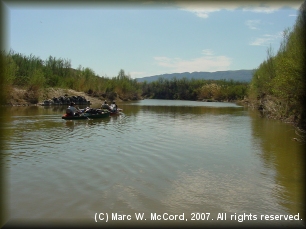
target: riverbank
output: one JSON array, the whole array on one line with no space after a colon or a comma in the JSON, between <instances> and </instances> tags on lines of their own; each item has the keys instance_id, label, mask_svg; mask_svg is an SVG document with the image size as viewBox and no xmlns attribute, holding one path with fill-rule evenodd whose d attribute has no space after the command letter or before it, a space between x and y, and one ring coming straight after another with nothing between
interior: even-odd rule
<instances>
[{"instance_id":1,"label":"riverbank","mask_svg":"<svg viewBox=\"0 0 306 229\"><path fill-rule=\"evenodd\" d=\"M258 100L248 100L245 104L246 106L250 108L250 109L257 110L260 116L267 119L279 120L280 121L291 125L295 127L295 132L297 136L297 137L293 139L293 140L301 142L306 142L306 133L305 122L302 118L302 115L296 112L292 111L291 115L288 116L287 107L282 105L280 101L270 96L265 96L265 97Z\"/></svg>"},{"instance_id":2,"label":"riverbank","mask_svg":"<svg viewBox=\"0 0 306 229\"><path fill-rule=\"evenodd\" d=\"M101 104L103 100L112 101L112 99L103 97L92 96L84 92L81 92L70 89L56 88L48 88L38 91L38 102L33 102L33 100L31 97L31 92L21 88L13 87L10 92L10 94L7 99L7 101L5 105L12 106L31 106L40 105L44 100L48 100L53 98L57 98L61 96L67 95L68 96L79 96L83 97L92 104ZM120 97L115 99L117 101L121 101Z\"/></svg>"},{"instance_id":3,"label":"riverbank","mask_svg":"<svg viewBox=\"0 0 306 229\"><path fill-rule=\"evenodd\" d=\"M124 99L122 99L114 93L112 94L113 98L108 98L101 95L95 95L93 96L87 93L83 92L76 91L71 89L55 88L46 88L41 90L37 92L38 102L33 102L33 98L30 96L34 93L32 91L28 91L24 89L16 87L12 87L10 91L9 95L4 105L9 106L38 106L44 103L43 101L64 96L79 96L83 97L93 105L95 106L100 105L106 99L109 103L114 100L117 102L127 101ZM261 116L269 119L273 119L280 120L283 122L288 123L296 127L298 138L296 138L293 140L305 142L306 136L306 130L302 126L298 125L298 121L300 117L295 116L291 116L286 118L275 114L271 111L276 111L278 107L271 105L276 105L270 101L272 100L258 101L251 101L247 99L242 100L228 101L226 102L231 102L241 106L249 107L251 109L256 109ZM205 101L208 102L213 102L211 101ZM114 98L114 94L116 95Z\"/></svg>"},{"instance_id":4,"label":"riverbank","mask_svg":"<svg viewBox=\"0 0 306 229\"><path fill-rule=\"evenodd\" d=\"M127 101L132 100L128 98L122 98L115 93L111 93L109 98L105 95L90 94L83 92L77 91L72 89L54 88L45 88L37 91L35 96L39 99L33 99L34 91L29 91L23 88L13 87L10 91L5 105L12 106L29 106L42 105L45 100L49 100L53 98L57 98L61 96L79 96L83 97L92 104L96 104L101 103L105 100L109 102L114 100L118 102ZM230 102L235 103L239 105L247 106L249 101L245 99L243 100L223 101L208 99L205 100L200 100L203 102ZM135 98L134 96L133 100L141 100L145 98Z\"/></svg>"},{"instance_id":5,"label":"riverbank","mask_svg":"<svg viewBox=\"0 0 306 229\"><path fill-rule=\"evenodd\" d=\"M271 95L267 95L257 100L249 100L248 105L248 107L250 107L259 111L262 116L270 119L281 120L282 122L289 123L302 128L306 125L304 124L303 123L302 116L299 112L295 110L291 110L285 102L275 97L269 96Z\"/></svg>"}]
</instances>

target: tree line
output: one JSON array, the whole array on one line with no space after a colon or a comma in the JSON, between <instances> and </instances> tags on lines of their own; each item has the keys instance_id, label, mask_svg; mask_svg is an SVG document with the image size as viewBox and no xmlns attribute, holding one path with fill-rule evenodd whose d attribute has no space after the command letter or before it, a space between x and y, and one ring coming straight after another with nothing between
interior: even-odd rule
<instances>
[{"instance_id":1,"label":"tree line","mask_svg":"<svg viewBox=\"0 0 306 229\"><path fill-rule=\"evenodd\" d=\"M287 28L284 32L282 41L279 49L275 55L271 47L267 49L267 57L255 71L250 86L248 96L253 105L259 108L264 115L269 116L273 118L286 120L296 122L305 128L305 118L306 120L305 105L306 99L305 95L306 59L306 44L305 40L306 36L306 0L300 8L298 17L293 28Z\"/></svg>"},{"instance_id":2,"label":"tree line","mask_svg":"<svg viewBox=\"0 0 306 229\"><path fill-rule=\"evenodd\" d=\"M248 83L230 80L214 80L194 79L190 79L190 80L186 78L178 79L174 77L170 80L162 78L160 78L156 81L150 83L144 82L142 85L142 96L157 99L168 99L191 100L221 101L229 101L240 100L244 99L247 94L248 87Z\"/></svg>"},{"instance_id":3,"label":"tree line","mask_svg":"<svg viewBox=\"0 0 306 229\"><path fill-rule=\"evenodd\" d=\"M3 75L4 77L3 84L8 97L12 87L21 87L31 92L32 97L31 102L37 103L39 99L40 91L48 87L67 88L85 92L93 96L114 99L118 97L123 100L135 100L143 98L168 99L195 100L208 100L227 101L243 99L247 94L248 83L223 80L214 80L186 79L188 78L178 79L174 78L170 80L160 78L156 81L150 83L144 82L139 82L135 79L131 79L131 76L126 74L124 70L120 70L117 76L110 78L98 75L91 69L80 66L76 69L71 68L71 61L67 59L57 58L51 56L47 59L43 60L31 54L27 56L12 50L7 53L3 51L1 56L5 67Z\"/></svg>"},{"instance_id":4,"label":"tree line","mask_svg":"<svg viewBox=\"0 0 306 229\"><path fill-rule=\"evenodd\" d=\"M62 88L67 88L79 91L83 91L93 96L103 96L112 99L120 95L123 99L139 99L141 94L141 86L121 69L117 76L110 78L98 75L90 68L85 68L80 65L77 69L72 69L70 60L49 56L49 59L44 60L31 54L28 56L11 50L8 53L2 50L1 57L3 68L1 68L3 77L2 82L4 90L4 97L9 97L12 87L20 87L30 92L34 97L32 101L34 103L39 101L39 92L45 88L49 87Z\"/></svg>"}]
</instances>

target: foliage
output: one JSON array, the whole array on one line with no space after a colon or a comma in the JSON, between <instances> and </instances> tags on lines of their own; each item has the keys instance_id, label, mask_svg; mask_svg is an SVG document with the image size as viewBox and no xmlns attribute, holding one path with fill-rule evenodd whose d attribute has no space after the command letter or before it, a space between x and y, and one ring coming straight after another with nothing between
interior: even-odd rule
<instances>
[{"instance_id":1,"label":"foliage","mask_svg":"<svg viewBox=\"0 0 306 229\"><path fill-rule=\"evenodd\" d=\"M18 67L12 58L12 57L3 52L1 54L1 76L2 94L2 99L6 100L11 90L12 85L15 79L16 73L18 71Z\"/></svg>"},{"instance_id":2,"label":"foliage","mask_svg":"<svg viewBox=\"0 0 306 229\"><path fill-rule=\"evenodd\" d=\"M150 83L138 83L136 79L131 79L130 75L127 75L123 69L120 70L117 76L111 78L101 77L97 75L92 69L82 67L80 64L77 69L71 68L71 61L50 56L44 61L34 55L26 56L11 50L8 54L1 53L5 60L6 72L4 77L7 87L12 86L24 87L28 92L28 96L31 101L38 101L39 91L46 87L53 87L68 88L89 93L93 96L100 96L114 99L118 97L123 100L134 99L140 99L141 96L162 99L199 100L207 99L222 100L231 100L242 99L246 94L247 84L238 82L221 80L213 80L189 79L185 78L179 79L173 78L169 80L162 78Z\"/></svg>"},{"instance_id":3,"label":"foliage","mask_svg":"<svg viewBox=\"0 0 306 229\"><path fill-rule=\"evenodd\" d=\"M130 99L139 99L141 92L140 85L128 75L125 74L124 70L120 70L119 75L112 78L101 77L95 74L93 70L89 68L85 68L80 65L77 69L72 69L70 60L63 59L50 56L47 60L41 60L40 58L33 55L28 56L15 52L12 50L8 53L2 52L1 57L4 68L2 73L3 79L2 79L4 88L9 89L4 93L7 97L10 92L9 88L16 86L24 88L28 91L30 101L38 101L39 91L46 87L53 87L68 88L80 91L88 92L96 96L102 95L106 96L110 95L114 99L118 96L125 100Z\"/></svg>"},{"instance_id":4,"label":"foliage","mask_svg":"<svg viewBox=\"0 0 306 229\"><path fill-rule=\"evenodd\" d=\"M247 83L230 80L231 81L221 80L215 80L193 79L189 80L186 78L179 79L173 78L170 80L162 78L157 79L159 80L149 83L145 82L142 84L142 88L143 96L151 98L160 99L169 99L192 100L210 100L225 101L243 99L247 94L247 89L248 85Z\"/></svg>"},{"instance_id":5,"label":"foliage","mask_svg":"<svg viewBox=\"0 0 306 229\"><path fill-rule=\"evenodd\" d=\"M306 0L301 7L295 25L292 29L288 28L284 30L283 37L280 47L276 55L274 55L270 47L267 51L267 59L261 63L254 73L253 78L250 84L249 97L253 102L258 104L268 116L284 119L292 118L299 121L300 125L305 125L305 82L306 70L305 72L306 54L305 38L306 32L306 13L305 9L306 5ZM271 106L278 108L276 109L271 109Z\"/></svg>"}]
</instances>

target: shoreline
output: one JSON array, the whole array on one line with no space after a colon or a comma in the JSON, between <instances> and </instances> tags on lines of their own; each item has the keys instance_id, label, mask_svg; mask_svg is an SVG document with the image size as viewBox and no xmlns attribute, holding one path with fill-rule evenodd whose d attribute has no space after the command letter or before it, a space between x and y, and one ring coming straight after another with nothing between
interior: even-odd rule
<instances>
[{"instance_id":1,"label":"shoreline","mask_svg":"<svg viewBox=\"0 0 306 229\"><path fill-rule=\"evenodd\" d=\"M57 98L61 96L65 96L65 95L70 97L75 96L79 96L84 97L87 101L91 102L87 105L97 104L101 104L104 100L108 100L111 101L110 99L106 98L102 98L96 97L89 95L84 92L81 92L70 89L54 88L48 88L44 89L39 92L39 99L38 103L34 103L30 102L27 98L27 93L28 93L25 89L14 87L12 89L8 99L7 100L6 104L1 104L1 106L16 106L20 107L33 106L46 106L44 105L43 105L45 100L50 100L53 98ZM59 106L59 104L55 104L53 105L47 105L50 106ZM118 98L114 99L117 101L121 101L122 100ZM63 105L68 105L66 104L60 104Z\"/></svg>"},{"instance_id":2,"label":"shoreline","mask_svg":"<svg viewBox=\"0 0 306 229\"><path fill-rule=\"evenodd\" d=\"M50 100L53 98L57 98L63 96L68 96L70 97L75 96L79 96L84 98L89 101L88 106L93 105L102 104L103 100L121 102L126 100L121 100L118 96L113 99L103 97L93 96L83 92L76 91L72 89L56 88L46 88L42 89L38 92L39 96L39 101L36 103L32 103L29 98L28 94L29 92L25 89L19 88L14 86L10 91L9 99L8 97L6 104L1 104L1 106L16 106L20 107L35 106L53 106L68 105L66 104L54 104L44 105L44 100ZM297 122L292 117L284 118L275 117L274 115L265 112L261 112L257 104L247 99L228 101L220 101L209 99L203 100L197 100L203 102L229 102L234 103L241 106L249 107L250 109L257 110L259 114L269 119L279 120L287 123L291 123L297 126ZM76 104L79 105L87 105L85 104ZM145 99L144 97L140 99Z\"/></svg>"},{"instance_id":3,"label":"shoreline","mask_svg":"<svg viewBox=\"0 0 306 229\"><path fill-rule=\"evenodd\" d=\"M11 91L9 98L6 104L1 104L0 106L5 107L24 107L37 106L46 107L67 106L67 104L54 104L44 105L44 100L50 100L55 97L56 98L63 96L80 96L84 98L91 103L85 104L76 104L82 106L101 105L104 100L120 102L125 101L117 97L115 99L111 99L107 98L88 95L87 93L83 92L76 91L71 89L55 88L47 88L43 89L39 92L39 96L40 100L38 103L31 103L27 98L27 94L28 92L24 89L14 87ZM203 102L227 102L234 103L240 106L248 107L250 109L258 111L258 115L260 115L264 118L274 120L278 120L293 126L297 128L304 129L299 125L298 120L291 117L284 118L284 117L281 118L269 113L263 112L259 109L258 104L252 102L247 99L241 100L226 101L206 100L197 100Z\"/></svg>"},{"instance_id":4,"label":"shoreline","mask_svg":"<svg viewBox=\"0 0 306 229\"><path fill-rule=\"evenodd\" d=\"M28 92L24 89L16 87L13 87L11 91L8 99L6 104L1 104L1 106L55 106L59 106L60 104L43 105L45 100L50 100L55 97L56 98L63 96L79 96L84 97L87 101L91 101L89 105L101 103L105 100L110 101L114 101L119 102L126 101L119 98L118 96L114 99L107 98L95 96L92 96L84 92L76 91L72 89L54 88L46 88L39 91L39 102L35 103L30 102L27 96ZM228 102L235 103L240 105L247 106L248 100L221 101L210 99L203 100L196 100L203 102ZM147 98L142 98L139 100L146 99ZM80 105L87 105L85 104L77 104ZM60 105L68 105L66 104L62 104Z\"/></svg>"}]
</instances>

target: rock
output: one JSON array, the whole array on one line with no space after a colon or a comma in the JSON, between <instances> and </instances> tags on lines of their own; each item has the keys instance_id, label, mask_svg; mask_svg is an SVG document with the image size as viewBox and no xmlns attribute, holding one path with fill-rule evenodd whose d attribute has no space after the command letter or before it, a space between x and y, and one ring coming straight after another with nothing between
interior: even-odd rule
<instances>
[{"instance_id":1,"label":"rock","mask_svg":"<svg viewBox=\"0 0 306 229\"><path fill-rule=\"evenodd\" d=\"M68 105L72 102L73 102L77 105L90 105L90 101L88 100L83 96L68 96L66 93L64 96L54 97L53 98L48 100L44 100L41 104L42 106L59 105Z\"/></svg>"}]
</instances>

